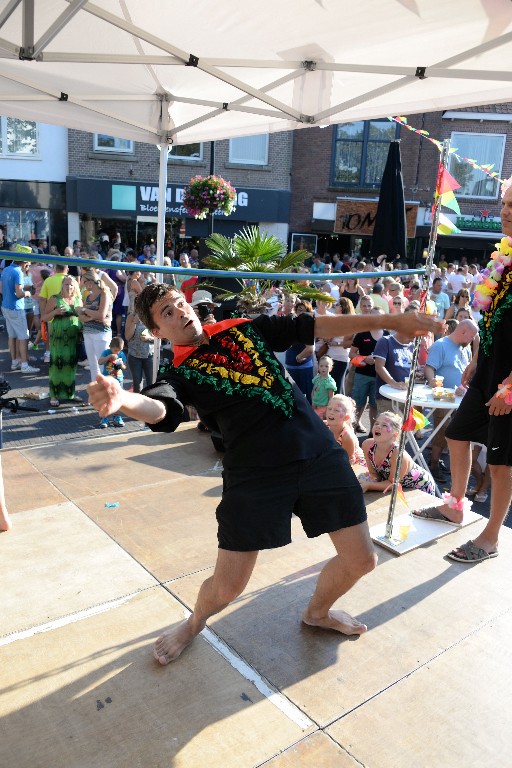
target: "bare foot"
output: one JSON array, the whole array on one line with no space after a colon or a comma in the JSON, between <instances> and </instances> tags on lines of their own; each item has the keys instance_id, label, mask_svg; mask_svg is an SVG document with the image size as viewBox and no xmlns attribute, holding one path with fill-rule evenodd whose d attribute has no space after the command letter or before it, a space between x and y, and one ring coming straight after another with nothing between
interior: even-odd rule
<instances>
[{"instance_id":1,"label":"bare foot","mask_svg":"<svg viewBox=\"0 0 512 768\"><path fill-rule=\"evenodd\" d=\"M334 630L346 635L360 635L367 631L367 626L345 612L340 610L332 610L328 612L327 616L316 618L310 616L306 609L302 616L302 621L309 626L315 626L320 628Z\"/></svg>"},{"instance_id":2,"label":"bare foot","mask_svg":"<svg viewBox=\"0 0 512 768\"><path fill-rule=\"evenodd\" d=\"M192 642L196 635L192 631L187 620L176 627L163 633L155 642L153 652L154 658L162 665L166 665L178 658L186 647Z\"/></svg>"},{"instance_id":3,"label":"bare foot","mask_svg":"<svg viewBox=\"0 0 512 768\"><path fill-rule=\"evenodd\" d=\"M0 532L6 532L12 528L12 523L8 514L6 510L5 512L0 512Z\"/></svg>"}]
</instances>

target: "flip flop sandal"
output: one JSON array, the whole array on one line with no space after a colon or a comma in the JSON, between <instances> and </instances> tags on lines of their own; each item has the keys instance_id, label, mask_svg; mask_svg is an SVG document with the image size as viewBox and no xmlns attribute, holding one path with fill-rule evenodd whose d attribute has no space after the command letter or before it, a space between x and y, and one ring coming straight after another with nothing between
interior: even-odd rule
<instances>
[{"instance_id":1,"label":"flip flop sandal","mask_svg":"<svg viewBox=\"0 0 512 768\"><path fill-rule=\"evenodd\" d=\"M58 399L52 398L50 400L50 404L51 408L56 408L60 406L60 402Z\"/></svg>"},{"instance_id":2,"label":"flip flop sandal","mask_svg":"<svg viewBox=\"0 0 512 768\"><path fill-rule=\"evenodd\" d=\"M494 558L498 556L498 551L492 552L487 552L482 548L476 546L472 540L469 541L453 550L446 555L449 558L457 562L466 563L477 563L482 562L485 560ZM462 552L464 556L457 555L457 552Z\"/></svg>"},{"instance_id":3,"label":"flip flop sandal","mask_svg":"<svg viewBox=\"0 0 512 768\"><path fill-rule=\"evenodd\" d=\"M77 396L73 398L72 398L71 402L82 407L85 407L87 404L81 397Z\"/></svg>"},{"instance_id":4,"label":"flip flop sandal","mask_svg":"<svg viewBox=\"0 0 512 768\"><path fill-rule=\"evenodd\" d=\"M412 516L418 519L443 523L451 525L455 527L462 527L462 523L458 523L454 522L448 518L439 511L437 507L430 507L419 510L412 510Z\"/></svg>"}]
</instances>

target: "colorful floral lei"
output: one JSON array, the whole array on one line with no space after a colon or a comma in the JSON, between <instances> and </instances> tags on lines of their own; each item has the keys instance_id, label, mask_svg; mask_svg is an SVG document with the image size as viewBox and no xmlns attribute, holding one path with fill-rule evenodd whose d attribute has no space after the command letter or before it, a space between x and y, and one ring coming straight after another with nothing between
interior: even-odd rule
<instances>
[{"instance_id":1,"label":"colorful floral lei","mask_svg":"<svg viewBox=\"0 0 512 768\"><path fill-rule=\"evenodd\" d=\"M512 305L512 294L509 290L512 283L512 238L505 236L496 246L498 250L493 253L487 267L477 276L478 284L475 289L473 307L477 310L482 312L482 318L480 322L481 340L482 349L485 355L489 354L494 329L506 308Z\"/></svg>"},{"instance_id":2,"label":"colorful floral lei","mask_svg":"<svg viewBox=\"0 0 512 768\"><path fill-rule=\"evenodd\" d=\"M194 216L198 219L205 219L208 215L220 210L226 216L235 211L236 195L236 191L229 182L220 177L211 175L207 177L198 176L191 179L184 191L183 204L188 213Z\"/></svg>"}]
</instances>

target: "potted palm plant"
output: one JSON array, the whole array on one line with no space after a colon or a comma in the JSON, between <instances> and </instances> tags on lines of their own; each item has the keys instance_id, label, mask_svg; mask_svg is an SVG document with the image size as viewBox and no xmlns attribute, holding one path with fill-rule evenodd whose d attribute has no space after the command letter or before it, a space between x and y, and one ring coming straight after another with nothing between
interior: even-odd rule
<instances>
[{"instance_id":1,"label":"potted palm plant","mask_svg":"<svg viewBox=\"0 0 512 768\"><path fill-rule=\"evenodd\" d=\"M289 293L298 293L303 299L332 301L331 296L320 291L310 284L305 274L305 280L298 282L291 280L279 280L279 273L298 272L310 254L303 250L288 252L285 244L273 235L263 232L256 225L244 228L231 239L218 233L214 233L205 241L210 253L203 261L208 268L230 272L260 272L268 273L268 278L256 279L235 278L240 288L237 292L221 289L217 285L208 286L216 290L216 297L222 301L236 300L238 312L245 315L254 315L262 312L276 282L279 281L282 290Z\"/></svg>"}]
</instances>

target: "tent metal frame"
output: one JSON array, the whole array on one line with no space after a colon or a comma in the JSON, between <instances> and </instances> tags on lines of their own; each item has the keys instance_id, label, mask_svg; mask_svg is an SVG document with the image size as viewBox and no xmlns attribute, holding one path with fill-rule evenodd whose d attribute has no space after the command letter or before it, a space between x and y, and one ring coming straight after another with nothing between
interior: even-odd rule
<instances>
[{"instance_id":1,"label":"tent metal frame","mask_svg":"<svg viewBox=\"0 0 512 768\"><path fill-rule=\"evenodd\" d=\"M193 67L244 94L241 99L231 99L223 102L191 97L175 96L160 83L156 72L152 70L156 85L155 92L146 97L134 95L134 100L159 101L164 94L170 104L174 101L200 106L212 106L213 111L177 126L172 126L170 118L163 132L160 124L151 126L117 113L115 109L100 109L97 104L103 99L113 105L118 101L129 101L131 97L121 93L103 96L99 94L67 93L45 87L28 77L0 71L1 77L34 90L33 96L23 95L23 101L53 100L68 101L84 109L119 122L119 129L124 124L146 131L156 144L170 136L177 138L186 128L205 123L229 110L243 111L280 120L293 121L298 125L319 125L338 114L341 118L348 109L417 82L419 87L425 78L454 79L478 81L512 82L512 73L502 69L456 69L464 61L500 48L512 41L512 32L507 32L437 63L419 62L417 66L378 65L316 60L267 60L202 57L199 51L186 51L125 18L110 12L87 0L67 0L68 6L35 40L34 33L38 0L9 0L0 15L0 30L21 4L21 46L0 37L0 60L22 60L31 68L39 63L137 64L142 64L151 69L153 65ZM302 114L289 104L272 96L270 92L290 79L307 78L315 70L330 73L348 73L373 74L394 79L313 114ZM136 54L53 52L46 49L78 13L89 14L134 38L140 49L140 42L149 44L163 53L154 55ZM291 70L287 75L264 86L254 87L230 72L240 68L249 69ZM0 93L0 101L19 101L16 97ZM247 99L256 99L260 106L243 105Z\"/></svg>"}]
</instances>

